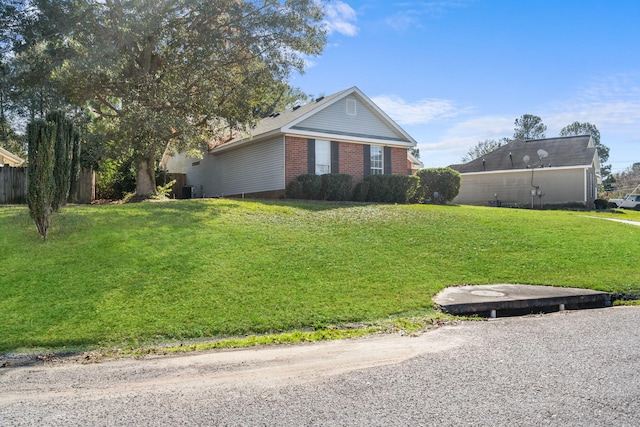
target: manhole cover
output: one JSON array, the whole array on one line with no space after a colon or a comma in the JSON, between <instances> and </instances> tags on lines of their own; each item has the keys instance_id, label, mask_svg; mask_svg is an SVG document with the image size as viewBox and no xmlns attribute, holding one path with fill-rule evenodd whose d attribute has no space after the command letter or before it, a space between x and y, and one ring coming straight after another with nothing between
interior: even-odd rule
<instances>
[{"instance_id":1,"label":"manhole cover","mask_svg":"<svg viewBox=\"0 0 640 427\"><path fill-rule=\"evenodd\" d=\"M471 294L479 296L492 297L501 297L506 295L502 292L486 290L473 290L475 291L471 291Z\"/></svg>"}]
</instances>

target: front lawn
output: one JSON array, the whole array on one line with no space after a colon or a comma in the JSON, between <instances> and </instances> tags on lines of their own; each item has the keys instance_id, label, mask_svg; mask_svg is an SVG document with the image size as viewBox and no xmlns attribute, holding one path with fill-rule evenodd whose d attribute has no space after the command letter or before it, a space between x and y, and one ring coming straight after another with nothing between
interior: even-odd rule
<instances>
[{"instance_id":1,"label":"front lawn","mask_svg":"<svg viewBox=\"0 0 640 427\"><path fill-rule=\"evenodd\" d=\"M250 201L228 199L210 200L205 199L138 204L66 207L54 216L48 242L42 244L25 207L0 207L0 325L0 352L126 346L171 341L284 331L355 322L374 321L394 315L432 314L431 297L446 286L461 284L517 283L582 287L621 293L640 293L640 227L586 217L592 213L416 205L410 206ZM638 220L635 212L615 217Z\"/></svg>"}]
</instances>

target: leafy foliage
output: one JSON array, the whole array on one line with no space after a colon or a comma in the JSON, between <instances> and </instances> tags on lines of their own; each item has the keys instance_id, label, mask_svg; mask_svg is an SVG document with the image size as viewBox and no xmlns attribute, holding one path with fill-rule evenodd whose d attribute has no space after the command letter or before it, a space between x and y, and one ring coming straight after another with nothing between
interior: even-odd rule
<instances>
[{"instance_id":1,"label":"leafy foliage","mask_svg":"<svg viewBox=\"0 0 640 427\"><path fill-rule=\"evenodd\" d=\"M486 139L482 141L478 142L478 144L472 148L468 150L466 154L462 157L462 162L466 163L483 156L503 146L511 141L507 138L502 138L498 140L492 139Z\"/></svg>"},{"instance_id":2,"label":"leafy foliage","mask_svg":"<svg viewBox=\"0 0 640 427\"><path fill-rule=\"evenodd\" d=\"M418 196L421 200L430 199L433 203L444 204L451 201L459 194L461 179L460 173L448 167L445 168L428 168L418 171L417 175L420 181L418 189Z\"/></svg>"},{"instance_id":3,"label":"leafy foliage","mask_svg":"<svg viewBox=\"0 0 640 427\"><path fill-rule=\"evenodd\" d=\"M523 114L520 118L516 118L514 123L515 125L513 137L515 139L527 140L530 139L544 139L547 126L543 124L542 119L537 116L529 114Z\"/></svg>"},{"instance_id":4,"label":"leafy foliage","mask_svg":"<svg viewBox=\"0 0 640 427\"><path fill-rule=\"evenodd\" d=\"M322 183L320 193L321 200L336 201L346 201L351 199L353 188L353 176L348 174L325 174L321 176Z\"/></svg>"},{"instance_id":5,"label":"leafy foliage","mask_svg":"<svg viewBox=\"0 0 640 427\"><path fill-rule=\"evenodd\" d=\"M569 136L590 135L598 151L599 158L602 176L605 177L609 175L611 171L611 165L605 163L608 161L610 149L608 147L601 143L600 136L600 132L595 125L588 122L581 123L581 122L576 121L571 124L563 128L560 132L560 136Z\"/></svg>"},{"instance_id":6,"label":"leafy foliage","mask_svg":"<svg viewBox=\"0 0 640 427\"><path fill-rule=\"evenodd\" d=\"M368 183L367 189L366 200L371 202L394 203L404 204L416 201L415 196L418 184L418 180L416 176L394 175L373 175L366 177L364 181Z\"/></svg>"},{"instance_id":7,"label":"leafy foliage","mask_svg":"<svg viewBox=\"0 0 640 427\"><path fill-rule=\"evenodd\" d=\"M103 130L121 153L134 153L137 170L137 191L141 197L156 193L153 164L171 142L172 149L180 151L204 147L208 141L243 130L289 101L292 93L286 81L292 71L304 70L304 55L319 55L326 42L321 5L314 0L267 1L263 2L228 0L207 1L185 0L94 1L90 0L32 0L34 14L25 18L13 38L20 48L16 50L16 66L20 60L26 73L16 80L20 86L42 92L43 86L54 88L76 105L89 105L96 119L104 121Z\"/></svg>"}]
</instances>

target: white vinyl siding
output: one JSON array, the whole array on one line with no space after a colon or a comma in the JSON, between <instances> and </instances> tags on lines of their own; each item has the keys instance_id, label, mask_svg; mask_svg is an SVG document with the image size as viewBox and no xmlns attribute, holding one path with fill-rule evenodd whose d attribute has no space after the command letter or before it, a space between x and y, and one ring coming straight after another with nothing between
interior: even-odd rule
<instances>
[{"instance_id":1,"label":"white vinyl siding","mask_svg":"<svg viewBox=\"0 0 640 427\"><path fill-rule=\"evenodd\" d=\"M385 173L384 172L383 146L373 146L373 144L370 148L371 168L371 175L376 175Z\"/></svg>"},{"instance_id":2,"label":"white vinyl siding","mask_svg":"<svg viewBox=\"0 0 640 427\"><path fill-rule=\"evenodd\" d=\"M285 170L284 137L279 137L273 140L252 144L233 150L226 151L213 155L214 159L213 170L214 168L213 181L208 183L213 190L212 196L232 195L285 189Z\"/></svg>"},{"instance_id":3,"label":"white vinyl siding","mask_svg":"<svg viewBox=\"0 0 640 427\"><path fill-rule=\"evenodd\" d=\"M301 122L295 125L292 129L300 129L311 130L322 132L339 134L358 135L374 138L378 137L389 140L402 141L407 141L404 137L395 131L382 120L366 105L361 102L355 97L351 96L341 100ZM346 107L348 101L355 104L354 115L347 114L347 111L352 111Z\"/></svg>"},{"instance_id":4,"label":"white vinyl siding","mask_svg":"<svg viewBox=\"0 0 640 427\"><path fill-rule=\"evenodd\" d=\"M326 140L315 140L315 174L322 175L331 173L331 146L330 141Z\"/></svg>"},{"instance_id":5,"label":"white vinyl siding","mask_svg":"<svg viewBox=\"0 0 640 427\"><path fill-rule=\"evenodd\" d=\"M285 189L285 170L284 137L278 137L272 140L247 145L234 150L225 151L218 154L206 153L202 159L190 159L183 155L176 155L167 163L168 171L187 174L187 185L195 188L195 197L218 197Z\"/></svg>"}]
</instances>

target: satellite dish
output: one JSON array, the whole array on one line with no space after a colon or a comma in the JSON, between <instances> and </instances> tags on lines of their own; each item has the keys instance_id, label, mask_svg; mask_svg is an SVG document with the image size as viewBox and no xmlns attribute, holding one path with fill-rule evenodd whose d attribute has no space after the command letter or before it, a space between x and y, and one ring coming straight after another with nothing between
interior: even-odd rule
<instances>
[{"instance_id":1,"label":"satellite dish","mask_svg":"<svg viewBox=\"0 0 640 427\"><path fill-rule=\"evenodd\" d=\"M530 159L529 155L525 155L523 158L523 160L526 164L527 163L531 160Z\"/></svg>"},{"instance_id":2,"label":"satellite dish","mask_svg":"<svg viewBox=\"0 0 640 427\"><path fill-rule=\"evenodd\" d=\"M539 158L542 159L548 157L549 153L546 151L542 149L539 149L537 152Z\"/></svg>"}]
</instances>

